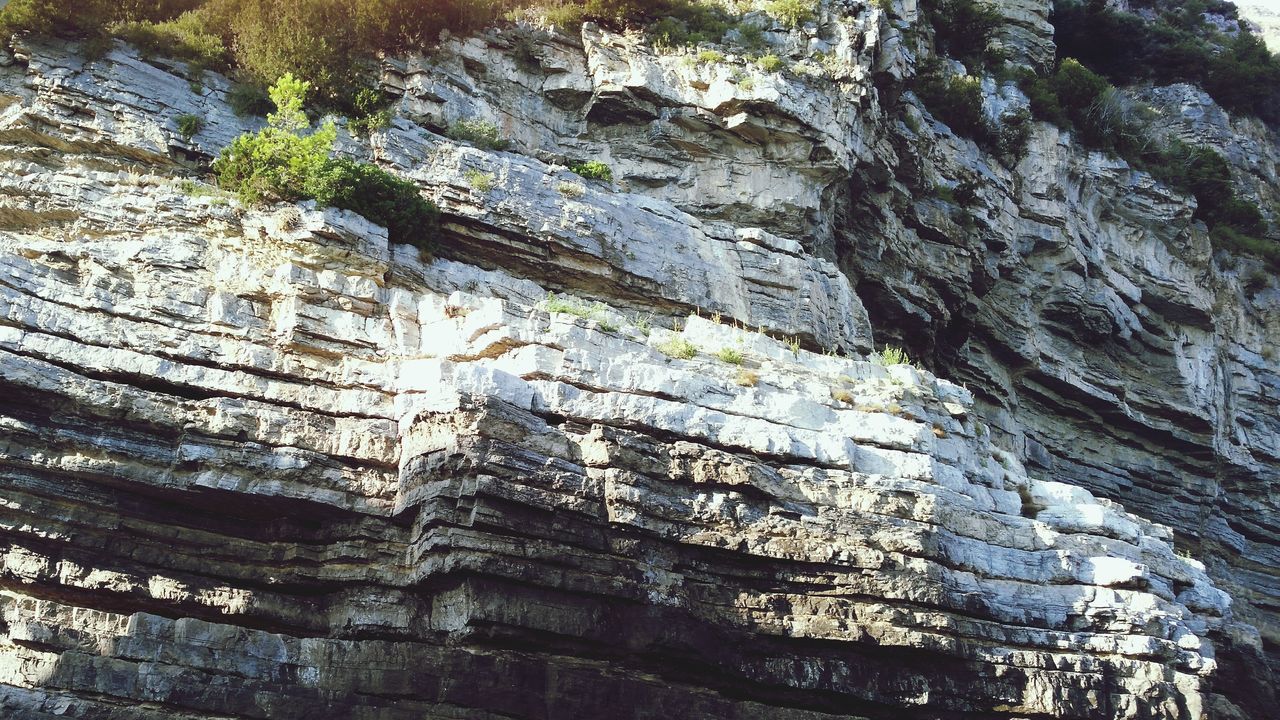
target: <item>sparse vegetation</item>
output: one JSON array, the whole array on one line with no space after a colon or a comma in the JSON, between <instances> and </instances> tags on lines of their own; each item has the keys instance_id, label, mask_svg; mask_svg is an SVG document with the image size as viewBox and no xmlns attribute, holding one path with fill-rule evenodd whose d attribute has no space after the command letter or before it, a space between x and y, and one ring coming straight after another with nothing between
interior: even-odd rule
<instances>
[{"instance_id":1,"label":"sparse vegetation","mask_svg":"<svg viewBox=\"0 0 1280 720\"><path fill-rule=\"evenodd\" d=\"M192 198L220 197L219 189L204 183L191 180L184 180L179 183L178 188L183 195Z\"/></svg>"},{"instance_id":2,"label":"sparse vegetation","mask_svg":"<svg viewBox=\"0 0 1280 720\"><path fill-rule=\"evenodd\" d=\"M569 169L576 174L586 179L607 182L612 182L613 178L613 174L611 168L606 163L599 161L588 161L586 162L570 164Z\"/></svg>"},{"instance_id":3,"label":"sparse vegetation","mask_svg":"<svg viewBox=\"0 0 1280 720\"><path fill-rule=\"evenodd\" d=\"M187 113L179 115L176 119L176 124L179 132L185 141L191 141L195 135L199 133L203 126L203 119L199 116Z\"/></svg>"},{"instance_id":4,"label":"sparse vegetation","mask_svg":"<svg viewBox=\"0 0 1280 720\"><path fill-rule=\"evenodd\" d=\"M558 193L566 197L575 198L583 196L587 190L580 185L568 182L561 182L556 185Z\"/></svg>"},{"instance_id":5,"label":"sparse vegetation","mask_svg":"<svg viewBox=\"0 0 1280 720\"><path fill-rule=\"evenodd\" d=\"M729 347L723 347L714 354L720 361L733 365L741 365L744 361L744 356L740 349Z\"/></svg>"},{"instance_id":6,"label":"sparse vegetation","mask_svg":"<svg viewBox=\"0 0 1280 720\"><path fill-rule=\"evenodd\" d=\"M1000 59L992 56L988 49L994 35L1002 20L1001 15L987 4L974 0L926 0L920 4L934 31L935 42L940 53L963 62L970 71L976 71L988 63Z\"/></svg>"},{"instance_id":7,"label":"sparse vegetation","mask_svg":"<svg viewBox=\"0 0 1280 720\"><path fill-rule=\"evenodd\" d=\"M266 89L250 83L236 83L227 94L227 100L236 116L247 117L253 116L264 117L274 108Z\"/></svg>"},{"instance_id":8,"label":"sparse vegetation","mask_svg":"<svg viewBox=\"0 0 1280 720\"><path fill-rule=\"evenodd\" d=\"M682 337L676 336L658 346L658 350L669 357L685 360L691 359L698 354L698 348L693 344Z\"/></svg>"},{"instance_id":9,"label":"sparse vegetation","mask_svg":"<svg viewBox=\"0 0 1280 720\"><path fill-rule=\"evenodd\" d=\"M1236 33L1224 34L1204 18L1206 13L1221 15L1229 21L1239 20L1234 7L1224 3L1185 2L1179 3L1133 3L1133 9L1146 11L1149 18L1111 8L1107 3L1056 1L1052 18L1060 58L1072 57L1113 83L1124 84L1147 80L1162 84L1189 82L1200 86L1225 108L1234 112L1255 115L1272 124L1280 122L1280 61L1267 50L1262 40L1241 25Z\"/></svg>"},{"instance_id":10,"label":"sparse vegetation","mask_svg":"<svg viewBox=\"0 0 1280 720\"><path fill-rule=\"evenodd\" d=\"M786 64L780 57L775 54L765 54L756 61L758 66L766 72L773 73L780 71Z\"/></svg>"},{"instance_id":11,"label":"sparse vegetation","mask_svg":"<svg viewBox=\"0 0 1280 720\"><path fill-rule=\"evenodd\" d=\"M1073 131L1080 142L1086 146L1123 157L1133 166L1146 171L1170 186L1194 196L1197 201L1196 217L1209 226L1216 247L1258 255L1272 262L1280 255L1280 245L1259 238L1266 230L1260 210L1236 194L1228 163L1212 149L1192 147L1178 140L1163 140L1153 127L1151 111L1130 101L1104 78L1073 58L1065 58L1052 75L1042 77L1026 71L1019 78L1020 86L1030 99L1034 116Z\"/></svg>"},{"instance_id":12,"label":"sparse vegetation","mask_svg":"<svg viewBox=\"0 0 1280 720\"><path fill-rule=\"evenodd\" d=\"M618 325L608 314L609 308L604 303L598 302L589 304L567 296L560 296L549 292L542 305L548 312L567 314L587 320L594 320L599 331L609 333L618 331Z\"/></svg>"},{"instance_id":13,"label":"sparse vegetation","mask_svg":"<svg viewBox=\"0 0 1280 720\"><path fill-rule=\"evenodd\" d=\"M479 119L462 119L451 124L446 133L448 138L490 150L506 150L509 146L509 142L501 137L499 128L493 123Z\"/></svg>"},{"instance_id":14,"label":"sparse vegetation","mask_svg":"<svg viewBox=\"0 0 1280 720\"><path fill-rule=\"evenodd\" d=\"M469 169L464 172L464 179L472 189L482 194L486 194L493 190L496 185L496 176L492 173L482 171L474 169Z\"/></svg>"},{"instance_id":15,"label":"sparse vegetation","mask_svg":"<svg viewBox=\"0 0 1280 720\"><path fill-rule=\"evenodd\" d=\"M791 28L798 28L806 23L816 19L819 6L818 0L769 0L764 7L765 11L784 25Z\"/></svg>"},{"instance_id":16,"label":"sparse vegetation","mask_svg":"<svg viewBox=\"0 0 1280 720\"><path fill-rule=\"evenodd\" d=\"M697 62L704 64L717 64L723 62L725 58L724 54L718 51L709 49L700 51L697 55Z\"/></svg>"},{"instance_id":17,"label":"sparse vegetation","mask_svg":"<svg viewBox=\"0 0 1280 720\"><path fill-rule=\"evenodd\" d=\"M586 319L590 319L604 314L607 310L607 306L599 302L588 304L567 296L562 296L549 292L542 306L549 312L567 314Z\"/></svg>"},{"instance_id":18,"label":"sparse vegetation","mask_svg":"<svg viewBox=\"0 0 1280 720\"><path fill-rule=\"evenodd\" d=\"M879 364L884 366L901 365L907 365L911 364L909 357L903 349L892 346L886 346L877 354L872 357Z\"/></svg>"}]
</instances>

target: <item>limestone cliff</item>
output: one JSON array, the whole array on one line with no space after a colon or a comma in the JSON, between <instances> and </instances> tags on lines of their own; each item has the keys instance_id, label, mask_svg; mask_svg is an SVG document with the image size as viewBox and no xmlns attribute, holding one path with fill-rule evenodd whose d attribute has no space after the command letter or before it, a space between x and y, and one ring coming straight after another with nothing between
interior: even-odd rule
<instances>
[{"instance_id":1,"label":"limestone cliff","mask_svg":"<svg viewBox=\"0 0 1280 720\"><path fill-rule=\"evenodd\" d=\"M913 0L828 4L818 24L765 35L800 70L771 74L735 56L707 63L588 25L575 37L521 26L445 41L434 55L386 59L382 80L399 98L392 128L340 146L415 181L444 211L440 252L428 258L357 215L307 204L250 209L198 181L200 165L255 122L232 114L221 76L193 86L179 64L143 59L122 43L97 60L64 43L19 39L0 64L0 716L15 718L1027 718L1273 718L1280 637L1280 289L1257 261L1214 254L1190 199L1043 124L1034 125L1026 158L1008 167L934 120L902 85L929 50ZM1275 132L1255 121L1230 118L1194 87L1141 89L1173 132L1221 148L1246 192L1266 202L1280 195ZM1054 57L1047 0L1005 2L1004 47L1028 64ZM509 152L483 151L437 134L458 118L488 118L513 142ZM906 346L933 371L869 361L866 353L886 342ZM584 181L565 166L589 158L608 162L617 182ZM1013 87L986 81L992 114L1026 103ZM934 189L967 182L979 189L966 213ZM205 119L190 139L173 122L185 112Z\"/></svg>"}]
</instances>

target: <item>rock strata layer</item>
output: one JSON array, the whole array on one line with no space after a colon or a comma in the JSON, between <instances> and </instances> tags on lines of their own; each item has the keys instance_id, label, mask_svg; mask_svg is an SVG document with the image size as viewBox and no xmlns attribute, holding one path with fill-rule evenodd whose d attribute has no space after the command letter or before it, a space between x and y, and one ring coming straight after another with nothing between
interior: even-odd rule
<instances>
[{"instance_id":1,"label":"rock strata layer","mask_svg":"<svg viewBox=\"0 0 1280 720\"><path fill-rule=\"evenodd\" d=\"M1022 164L1007 168L933 120L894 84L920 59L914 3L831 11L805 30L766 33L801 69L773 75L738 57L701 65L589 26L578 39L515 28L448 42L431 58L387 60L384 82L401 97L393 127L340 146L417 181L445 212L438 258L387 243L386 231L353 214L305 205L247 209L197 179L193 167L255 124L228 111L226 80L208 73L198 94L178 66L143 61L123 45L91 62L71 47L22 41L0 69L0 569L0 716L20 718L824 718L1259 718L1270 712L1280 584L1275 483L1280 462L1275 281L1215 258L1186 198L1039 125ZM1152 90L1175 133L1276 155L1266 129L1227 118L1192 88ZM1029 64L1053 57L1045 2L1008 3L1004 44ZM478 117L503 127L513 152L485 152L437 134L457 119ZM962 386L908 365L881 366L865 354L886 341L903 343ZM1243 185L1263 199L1275 192L1274 167L1236 163ZM936 192L969 179L982 187L968 218ZM616 183L582 180L566 164L599 157L613 167ZM205 118L199 133L184 140L173 120L185 112ZM987 88L992 111L1019 100L1009 88Z\"/></svg>"}]
</instances>

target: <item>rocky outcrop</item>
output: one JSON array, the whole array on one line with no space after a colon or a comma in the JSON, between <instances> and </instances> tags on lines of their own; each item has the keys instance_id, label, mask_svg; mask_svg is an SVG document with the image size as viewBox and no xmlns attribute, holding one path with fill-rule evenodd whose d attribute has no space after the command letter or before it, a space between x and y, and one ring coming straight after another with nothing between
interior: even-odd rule
<instances>
[{"instance_id":1,"label":"rocky outcrop","mask_svg":"<svg viewBox=\"0 0 1280 720\"><path fill-rule=\"evenodd\" d=\"M793 68L773 75L736 56L712 64L587 26L579 39L522 28L447 41L435 56L387 61L386 86L402 95L393 128L340 146L416 180L445 212L438 257L387 243L385 231L353 214L301 205L249 210L197 179L196 164L253 124L226 110L226 81L209 73L196 93L180 67L144 62L123 46L92 62L65 46L23 42L0 70L0 380L8 400L0 409L0 709L17 718L569 717L1178 718L1266 717L1275 659L1277 431L1275 282L1213 253L1187 199L1045 126L1034 129L1027 159L1008 168L933 121L893 81L915 66L915 6L828 9L818 24L766 34ZM1045 3L1009 3L1006 41L1032 61L1046 53ZM504 127L513 152L486 152L438 135L453 121L478 116ZM873 339L911 348L952 383L918 368L868 361ZM1200 113L1243 147L1273 147L1264 128L1222 123ZM606 159L617 182L583 181L566 163ZM206 120L190 141L172 123L181 112ZM979 184L968 209L937 189ZM1264 199L1275 188L1262 163L1248 181ZM1011 88L990 88L993 102L1019 102Z\"/></svg>"}]
</instances>

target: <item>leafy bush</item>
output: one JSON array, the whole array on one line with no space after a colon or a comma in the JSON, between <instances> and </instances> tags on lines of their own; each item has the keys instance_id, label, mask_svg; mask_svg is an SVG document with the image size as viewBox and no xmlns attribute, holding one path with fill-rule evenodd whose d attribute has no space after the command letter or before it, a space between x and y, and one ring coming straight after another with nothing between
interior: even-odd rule
<instances>
[{"instance_id":1,"label":"leafy bush","mask_svg":"<svg viewBox=\"0 0 1280 720\"><path fill-rule=\"evenodd\" d=\"M306 197L304 189L308 181L319 173L326 163L329 151L336 137L336 130L330 122L305 138L298 133L310 126L302 108L302 103L311 85L286 73L270 90L270 96L278 110L268 116L268 127L255 134L241 135L222 151L212 166L222 188L236 192L243 203L254 204L269 201L292 201Z\"/></svg>"},{"instance_id":2,"label":"leafy bush","mask_svg":"<svg viewBox=\"0 0 1280 720\"><path fill-rule=\"evenodd\" d=\"M1018 86L1028 98L1032 115L1035 119L1049 122L1064 128L1071 127L1071 121L1063 107L1050 77L1039 75L1030 69L1023 67L1018 70L1016 77Z\"/></svg>"},{"instance_id":3,"label":"leafy bush","mask_svg":"<svg viewBox=\"0 0 1280 720\"><path fill-rule=\"evenodd\" d=\"M1019 110L1013 113L1005 115L997 132L996 145L996 152L1005 160L1015 164L1026 156L1028 149L1032 131L1032 116L1027 110Z\"/></svg>"},{"instance_id":4,"label":"leafy bush","mask_svg":"<svg viewBox=\"0 0 1280 720\"><path fill-rule=\"evenodd\" d=\"M357 212L371 221L387 227L390 241L428 247L439 216L436 208L421 196L413 183L398 178L370 164L330 158L328 154L336 137L336 130L331 122L306 136L300 134L311 126L302 108L310 84L286 74L268 91L277 111L268 115L268 126L257 133L241 135L219 155L213 166L220 187L237 193L242 202L253 204L269 201L290 201L313 198L319 203Z\"/></svg>"},{"instance_id":5,"label":"leafy bush","mask_svg":"<svg viewBox=\"0 0 1280 720\"><path fill-rule=\"evenodd\" d=\"M690 33L685 25L673 18L667 17L659 20L651 25L649 29L649 35L654 46L661 49L670 49L689 44Z\"/></svg>"},{"instance_id":6,"label":"leafy bush","mask_svg":"<svg viewBox=\"0 0 1280 720\"><path fill-rule=\"evenodd\" d=\"M328 159L317 173L307 181L306 190L318 203L353 211L387 228L390 242L412 244L425 249L432 245L434 233L438 223L438 212L434 205L423 198L415 183L398 178L370 163L360 163L346 158Z\"/></svg>"},{"instance_id":7,"label":"leafy bush","mask_svg":"<svg viewBox=\"0 0 1280 720\"><path fill-rule=\"evenodd\" d=\"M650 23L648 32L655 46L661 48L671 48L708 42L720 42L734 25L726 12L721 8L700 2L677 2L657 3L646 13ZM759 34L759 28L739 28L745 43L752 30ZM633 19L641 19L641 15L633 15Z\"/></svg>"},{"instance_id":8,"label":"leafy bush","mask_svg":"<svg viewBox=\"0 0 1280 720\"><path fill-rule=\"evenodd\" d=\"M598 180L606 182L612 182L613 178L612 170L606 163L599 161L590 161L582 163L575 163L570 165L569 169L576 174L584 178L592 180Z\"/></svg>"},{"instance_id":9,"label":"leafy bush","mask_svg":"<svg viewBox=\"0 0 1280 720\"><path fill-rule=\"evenodd\" d=\"M506 150L511 143L501 137L499 129L495 124L484 120L476 119L462 119L453 123L446 132L446 136L457 141L464 142L483 148L491 150Z\"/></svg>"},{"instance_id":10,"label":"leafy bush","mask_svg":"<svg viewBox=\"0 0 1280 720\"><path fill-rule=\"evenodd\" d=\"M1149 139L1146 127L1149 121L1145 109L1129 101L1103 77L1072 58L1065 58L1052 75L1040 76L1025 70L1019 78L1019 85L1029 98L1033 116L1076 132L1077 139L1088 147L1114 153L1127 158L1136 158L1146 151Z\"/></svg>"}]
</instances>

